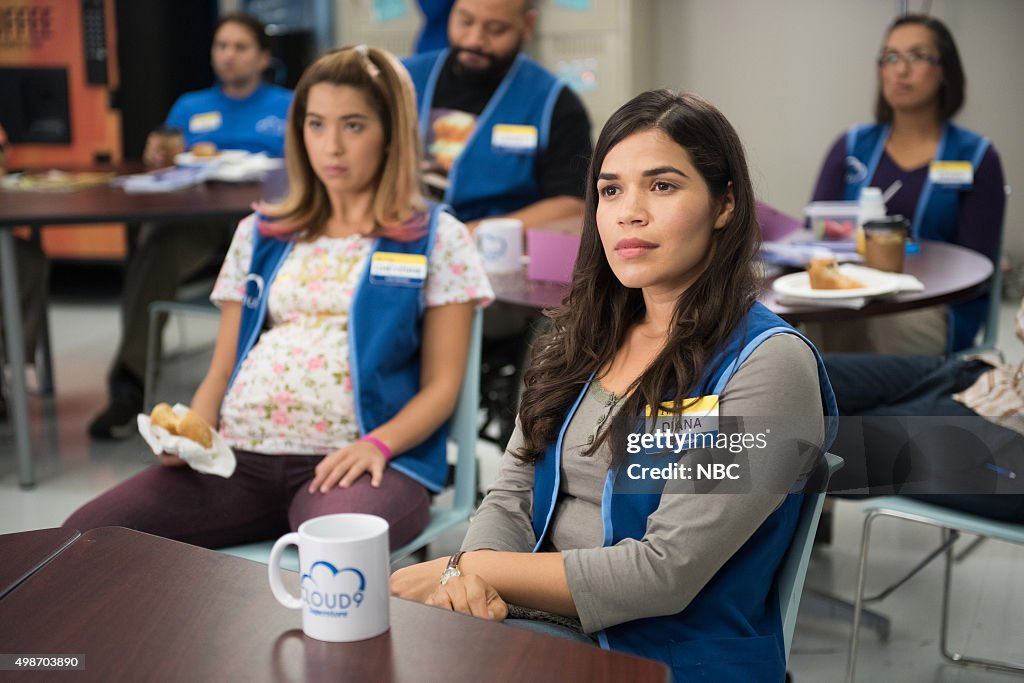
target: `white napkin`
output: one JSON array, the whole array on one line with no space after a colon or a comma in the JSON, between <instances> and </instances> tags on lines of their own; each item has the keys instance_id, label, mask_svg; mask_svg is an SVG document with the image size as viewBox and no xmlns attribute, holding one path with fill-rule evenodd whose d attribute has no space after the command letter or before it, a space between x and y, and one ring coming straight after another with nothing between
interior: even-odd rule
<instances>
[{"instance_id":1,"label":"white napkin","mask_svg":"<svg viewBox=\"0 0 1024 683\"><path fill-rule=\"evenodd\" d=\"M140 414L137 417L139 432L156 455L164 452L178 455L193 469L199 472L229 478L236 468L236 460L232 450L215 430L211 430L213 445L209 450L189 439L171 434L164 428L150 425L150 415ZM173 408L177 415L182 416L190 409L186 406L177 403Z\"/></svg>"},{"instance_id":2,"label":"white napkin","mask_svg":"<svg viewBox=\"0 0 1024 683\"><path fill-rule=\"evenodd\" d=\"M269 171L283 166L283 159L269 157L264 153L257 153L238 158L226 159L215 164L209 179L224 182L252 182L262 180Z\"/></svg>"}]
</instances>

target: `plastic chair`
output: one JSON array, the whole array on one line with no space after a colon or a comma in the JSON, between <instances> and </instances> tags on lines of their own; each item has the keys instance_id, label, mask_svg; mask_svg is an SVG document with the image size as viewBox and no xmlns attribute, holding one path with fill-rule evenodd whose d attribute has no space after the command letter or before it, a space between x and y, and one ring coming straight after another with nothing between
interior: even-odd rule
<instances>
[{"instance_id":1,"label":"plastic chair","mask_svg":"<svg viewBox=\"0 0 1024 683\"><path fill-rule=\"evenodd\" d=\"M948 630L954 542L964 532L988 538L1024 545L1024 525L997 521L900 496L888 496L867 500L864 507L865 515L853 612L853 623L849 646L846 680L851 683L854 679L861 611L866 600L863 595L872 522L879 517L895 517L942 528L943 543L908 575L882 593L883 597L900 585L940 553L945 555L945 566L941 618L940 651L943 657L952 663L1015 673L1024 673L1024 664L974 658L948 651Z\"/></svg>"},{"instance_id":2,"label":"plastic chair","mask_svg":"<svg viewBox=\"0 0 1024 683\"><path fill-rule=\"evenodd\" d=\"M450 422L449 437L457 446L457 458L454 468L454 497L451 506L431 505L429 521L424 529L409 543L391 552L391 563L395 562L425 547L443 533L468 519L475 508L477 491L476 468L477 427L480 385L480 361L482 330L482 310L478 308L474 314L471 340L465 373L457 405ZM219 549L223 553L268 564L273 541L267 541ZM286 549L280 566L295 571L299 569L297 553L293 546Z\"/></svg>"},{"instance_id":3,"label":"plastic chair","mask_svg":"<svg viewBox=\"0 0 1024 683\"><path fill-rule=\"evenodd\" d=\"M213 281L205 281L200 285L198 293L186 294L181 300L173 301L160 300L151 303L149 307L149 328L144 386L143 405L146 410L152 409L152 396L155 390L156 377L161 359L159 353L161 332L159 322L161 316L175 314L208 317L219 317L220 310L210 302L209 297L213 285Z\"/></svg>"},{"instance_id":4,"label":"plastic chair","mask_svg":"<svg viewBox=\"0 0 1024 683\"><path fill-rule=\"evenodd\" d=\"M811 552L828 484L833 474L843 466L844 462L840 457L826 452L823 458L819 459L806 485L812 492L805 495L793 539L780 567L777 580L783 626L786 659L788 659Z\"/></svg>"}]
</instances>

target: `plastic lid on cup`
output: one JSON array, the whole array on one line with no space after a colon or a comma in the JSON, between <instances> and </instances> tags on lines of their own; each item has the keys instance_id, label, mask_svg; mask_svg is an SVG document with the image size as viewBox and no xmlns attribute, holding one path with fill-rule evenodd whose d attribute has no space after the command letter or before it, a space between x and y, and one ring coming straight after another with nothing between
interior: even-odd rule
<instances>
[{"instance_id":1,"label":"plastic lid on cup","mask_svg":"<svg viewBox=\"0 0 1024 683\"><path fill-rule=\"evenodd\" d=\"M901 215L891 215L882 217L874 218L865 222L863 226L864 230L893 230L908 231L910 226L909 221Z\"/></svg>"}]
</instances>

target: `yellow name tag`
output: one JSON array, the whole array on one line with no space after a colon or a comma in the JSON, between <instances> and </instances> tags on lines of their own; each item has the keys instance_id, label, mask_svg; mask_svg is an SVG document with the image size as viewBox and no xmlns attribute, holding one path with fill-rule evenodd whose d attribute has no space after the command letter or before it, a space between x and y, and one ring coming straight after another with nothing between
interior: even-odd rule
<instances>
[{"instance_id":1,"label":"yellow name tag","mask_svg":"<svg viewBox=\"0 0 1024 683\"><path fill-rule=\"evenodd\" d=\"M189 131L192 133L200 133L207 132L219 129L222 124L222 119L220 111L202 113L193 115L189 120Z\"/></svg>"},{"instance_id":2,"label":"yellow name tag","mask_svg":"<svg viewBox=\"0 0 1024 683\"><path fill-rule=\"evenodd\" d=\"M387 252L375 252L372 257L370 269L370 283L375 284L414 287L422 287L427 274L428 260L426 256L422 255Z\"/></svg>"},{"instance_id":3,"label":"yellow name tag","mask_svg":"<svg viewBox=\"0 0 1024 683\"><path fill-rule=\"evenodd\" d=\"M973 165L968 161L933 161L929 166L929 180L935 184L962 187L970 187L973 183Z\"/></svg>"},{"instance_id":4,"label":"yellow name tag","mask_svg":"<svg viewBox=\"0 0 1024 683\"><path fill-rule=\"evenodd\" d=\"M719 417L719 395L707 395L701 397L684 400L683 405L682 415L696 417ZM669 417L679 414L675 402L661 403L657 417ZM647 405L646 410L646 417L652 417L651 405Z\"/></svg>"},{"instance_id":5,"label":"yellow name tag","mask_svg":"<svg viewBox=\"0 0 1024 683\"><path fill-rule=\"evenodd\" d=\"M492 148L515 153L534 153L538 144L538 129L534 126L530 125L496 124L492 130Z\"/></svg>"}]
</instances>

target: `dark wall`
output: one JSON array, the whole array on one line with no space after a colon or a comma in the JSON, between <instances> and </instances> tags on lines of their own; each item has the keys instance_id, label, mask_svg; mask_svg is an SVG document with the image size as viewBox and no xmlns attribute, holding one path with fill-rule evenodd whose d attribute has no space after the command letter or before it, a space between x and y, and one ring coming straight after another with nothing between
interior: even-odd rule
<instances>
[{"instance_id":1,"label":"dark wall","mask_svg":"<svg viewBox=\"0 0 1024 683\"><path fill-rule=\"evenodd\" d=\"M140 159L148 132L161 125L174 100L184 92L209 87L213 81L210 57L213 30L218 14L218 0L117 0L116 7L119 69L121 80L120 90L115 94L115 101L122 114L122 134L125 159Z\"/></svg>"}]
</instances>

